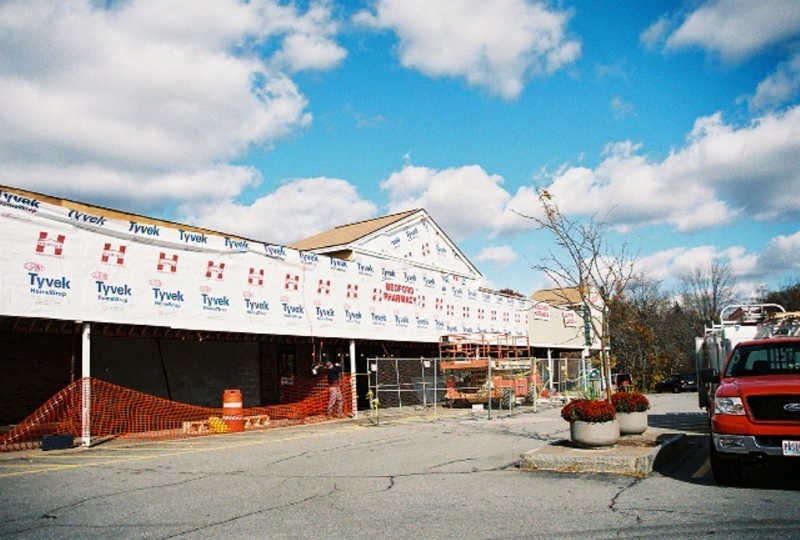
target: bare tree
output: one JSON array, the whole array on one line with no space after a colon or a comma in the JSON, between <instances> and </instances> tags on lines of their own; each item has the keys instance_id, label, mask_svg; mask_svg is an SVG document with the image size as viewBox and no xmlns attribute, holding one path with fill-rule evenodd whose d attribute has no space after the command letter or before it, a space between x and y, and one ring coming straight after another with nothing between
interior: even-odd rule
<instances>
[{"instance_id":1,"label":"bare tree","mask_svg":"<svg viewBox=\"0 0 800 540\"><path fill-rule=\"evenodd\" d=\"M539 190L538 195L544 211L544 217L522 216L533 221L538 227L551 233L556 245L562 251L557 254L551 250L540 259L540 263L531 265L533 269L543 272L560 288L576 288L579 293L584 315L590 322L590 331L601 347L601 358L603 377L610 383L610 361L607 353L608 325L608 308L624 290L632 276L636 255L631 253L627 243L623 242L617 249L612 248L608 240L608 224L594 217L582 221L570 219L561 212L546 190ZM600 309L601 316L599 320L591 316L593 309ZM610 399L610 385L606 384L606 394Z\"/></svg>"},{"instance_id":2,"label":"bare tree","mask_svg":"<svg viewBox=\"0 0 800 540\"><path fill-rule=\"evenodd\" d=\"M714 259L708 267L698 267L680 276L680 294L683 306L697 317L696 330L702 336L703 327L712 323L719 323L719 315L722 308L733 303L735 299L736 280L729 263Z\"/></svg>"},{"instance_id":3,"label":"bare tree","mask_svg":"<svg viewBox=\"0 0 800 540\"><path fill-rule=\"evenodd\" d=\"M793 282L789 281L782 285L780 289L773 291L762 290L759 296L759 302L766 303L773 303L781 305L788 311L800 311L800 277L795 277Z\"/></svg>"}]
</instances>

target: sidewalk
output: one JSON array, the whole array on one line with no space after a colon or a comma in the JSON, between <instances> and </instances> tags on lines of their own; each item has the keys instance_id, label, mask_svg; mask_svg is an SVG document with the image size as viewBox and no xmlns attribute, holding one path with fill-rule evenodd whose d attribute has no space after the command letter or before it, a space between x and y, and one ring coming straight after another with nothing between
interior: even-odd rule
<instances>
[{"instance_id":1,"label":"sidewalk","mask_svg":"<svg viewBox=\"0 0 800 540\"><path fill-rule=\"evenodd\" d=\"M379 410L376 423L388 425L401 422L454 419L462 421L499 422L512 421L515 425L528 424L538 435L545 434L546 440L520 456L519 468L523 470L545 470L565 472L598 472L620 474L640 477L648 475L686 447L686 434L708 434L708 427L705 413L698 408L696 393L682 394L658 394L648 395L652 406L648 414L648 428L643 434L621 437L618 443L609 448L587 449L574 447L569 440L569 424L560 417L561 403L538 403L535 412L531 406L516 407L512 410L492 410L490 419L488 410L454 409L443 407L405 407ZM375 420L369 411L360 411L357 421L374 424Z\"/></svg>"}]
</instances>

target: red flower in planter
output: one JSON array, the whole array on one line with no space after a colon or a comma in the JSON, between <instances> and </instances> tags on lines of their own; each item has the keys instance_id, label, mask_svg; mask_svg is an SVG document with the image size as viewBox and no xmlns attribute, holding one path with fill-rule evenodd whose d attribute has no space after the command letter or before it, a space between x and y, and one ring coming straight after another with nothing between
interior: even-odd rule
<instances>
[{"instance_id":1,"label":"red flower in planter","mask_svg":"<svg viewBox=\"0 0 800 540\"><path fill-rule=\"evenodd\" d=\"M564 420L571 423L577 421L596 423L609 422L614 420L616 416L616 411L614 407L610 402L603 400L575 399L562 406L561 415Z\"/></svg>"},{"instance_id":2,"label":"red flower in planter","mask_svg":"<svg viewBox=\"0 0 800 540\"><path fill-rule=\"evenodd\" d=\"M646 412L650 407L649 401L643 394L636 392L617 392L611 395L611 402L617 412L625 413L638 412Z\"/></svg>"}]
</instances>

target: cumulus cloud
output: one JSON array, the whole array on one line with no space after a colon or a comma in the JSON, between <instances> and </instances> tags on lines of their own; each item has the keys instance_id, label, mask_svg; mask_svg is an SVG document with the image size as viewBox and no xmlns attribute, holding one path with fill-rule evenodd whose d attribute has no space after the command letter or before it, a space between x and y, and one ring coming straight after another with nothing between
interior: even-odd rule
<instances>
[{"instance_id":1,"label":"cumulus cloud","mask_svg":"<svg viewBox=\"0 0 800 540\"><path fill-rule=\"evenodd\" d=\"M582 167L566 167L554 173L548 190L565 213L591 215L600 214L621 227L636 227L667 224L679 231L693 231L724 225L744 214L755 220L795 220L800 206L800 173L796 166L796 157L800 151L800 107L794 107L780 114L765 114L744 127L725 124L720 113L698 119L682 148L673 151L660 162L641 154L641 146L628 142L609 144L600 164L593 169Z\"/></svg>"},{"instance_id":2,"label":"cumulus cloud","mask_svg":"<svg viewBox=\"0 0 800 540\"><path fill-rule=\"evenodd\" d=\"M361 198L353 185L343 180L320 177L293 180L286 183L273 192L257 199L250 205L238 204L232 200L207 204L197 202L184 205L181 209L183 220L208 228L268 242L285 245L342 224L368 219L375 216L377 209L373 203Z\"/></svg>"},{"instance_id":3,"label":"cumulus cloud","mask_svg":"<svg viewBox=\"0 0 800 540\"><path fill-rule=\"evenodd\" d=\"M800 54L795 54L791 59L778 65L777 69L765 79L758 84L755 94L747 99L750 111L758 111L777 107L794 98L800 90Z\"/></svg>"},{"instance_id":4,"label":"cumulus cloud","mask_svg":"<svg viewBox=\"0 0 800 540\"><path fill-rule=\"evenodd\" d=\"M787 39L800 35L800 4L794 0L773 0L769 2L754 2L750 0L709 0L680 20L670 21L663 16L640 35L640 40L647 46L654 46L662 41L666 50L673 50L691 47L699 47L718 55L725 61L740 61Z\"/></svg>"},{"instance_id":5,"label":"cumulus cloud","mask_svg":"<svg viewBox=\"0 0 800 540\"><path fill-rule=\"evenodd\" d=\"M479 262L487 262L501 266L507 266L515 260L517 259L517 255L511 247L507 245L501 246L490 246L483 249L473 258Z\"/></svg>"},{"instance_id":6,"label":"cumulus cloud","mask_svg":"<svg viewBox=\"0 0 800 540\"><path fill-rule=\"evenodd\" d=\"M102 201L114 185L114 198L147 201L202 199L211 196L229 196L260 179L251 169L224 164L255 146L265 147L311 121L306 100L286 73L300 69L333 67L345 54L333 41L334 28L327 3L313 2L305 13L299 13L294 5L282 6L275 0L258 0L246 3L235 0L182 0L167 3L154 0L101 3L88 0L55 3L44 0L13 0L0 4L0 150L0 171L5 183L55 194ZM276 41L271 57L263 51Z\"/></svg>"},{"instance_id":7,"label":"cumulus cloud","mask_svg":"<svg viewBox=\"0 0 800 540\"><path fill-rule=\"evenodd\" d=\"M791 235L780 235L773 238L759 257L759 267L773 272L777 275L784 273L800 273L800 259L797 255L800 251L800 231Z\"/></svg>"},{"instance_id":8,"label":"cumulus cloud","mask_svg":"<svg viewBox=\"0 0 800 540\"><path fill-rule=\"evenodd\" d=\"M709 245L702 245L694 247L678 247L661 251L639 258L636 265L636 272L641 273L658 280L667 280L676 276L692 273L696 268L707 268L716 260L722 261L730 266L732 273L737 280L749 280L755 277L764 278L771 275L780 275L779 271L764 273L757 254L749 253L741 246L733 246L723 249Z\"/></svg>"},{"instance_id":9,"label":"cumulus cloud","mask_svg":"<svg viewBox=\"0 0 800 540\"><path fill-rule=\"evenodd\" d=\"M392 174L380 184L381 189L388 193L390 213L416 208L424 208L432 215L440 226L456 241L482 230L495 229L498 216L502 216L510 195L499 185L504 181L501 176L488 174L483 168L476 165L445 169L440 171L424 167L406 165L398 172Z\"/></svg>"},{"instance_id":10,"label":"cumulus cloud","mask_svg":"<svg viewBox=\"0 0 800 540\"><path fill-rule=\"evenodd\" d=\"M549 9L544 5L523 0L465 0L457 2L446 0L378 0L373 11L361 11L353 18L356 22L373 28L393 30L399 41L398 52L402 65L433 77L443 76L462 77L471 85L483 88L506 99L517 98L529 78L551 73L575 61L581 54L581 42L567 38L566 28L571 12Z\"/></svg>"}]
</instances>

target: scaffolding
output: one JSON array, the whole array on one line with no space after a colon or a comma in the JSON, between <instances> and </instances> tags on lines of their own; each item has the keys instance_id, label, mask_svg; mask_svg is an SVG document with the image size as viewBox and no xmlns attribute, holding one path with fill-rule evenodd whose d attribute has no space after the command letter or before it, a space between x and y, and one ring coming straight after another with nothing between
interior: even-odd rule
<instances>
[{"instance_id":1,"label":"scaffolding","mask_svg":"<svg viewBox=\"0 0 800 540\"><path fill-rule=\"evenodd\" d=\"M487 404L491 410L492 405L510 407L527 402L535 404L535 400L541 380L536 371L536 360L531 354L531 348L527 336L518 336L496 333L459 333L441 336L439 344L440 358L439 368L445 379L445 399L450 406L461 405Z\"/></svg>"}]
</instances>

